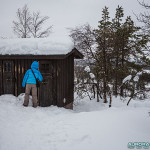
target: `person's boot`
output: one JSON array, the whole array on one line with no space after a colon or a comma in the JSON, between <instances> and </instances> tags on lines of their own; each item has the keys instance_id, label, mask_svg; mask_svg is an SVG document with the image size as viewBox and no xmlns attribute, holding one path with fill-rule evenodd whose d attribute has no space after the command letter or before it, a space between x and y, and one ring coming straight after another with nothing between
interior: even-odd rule
<instances>
[{"instance_id":1,"label":"person's boot","mask_svg":"<svg viewBox=\"0 0 150 150\"><path fill-rule=\"evenodd\" d=\"M28 107L28 105L23 104L24 107Z\"/></svg>"}]
</instances>

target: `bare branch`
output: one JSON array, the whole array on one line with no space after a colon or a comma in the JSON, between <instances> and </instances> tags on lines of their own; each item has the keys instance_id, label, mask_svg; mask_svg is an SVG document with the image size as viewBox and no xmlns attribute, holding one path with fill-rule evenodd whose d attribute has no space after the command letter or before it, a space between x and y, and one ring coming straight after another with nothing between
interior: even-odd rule
<instances>
[{"instance_id":1,"label":"bare branch","mask_svg":"<svg viewBox=\"0 0 150 150\"><path fill-rule=\"evenodd\" d=\"M140 15L135 15L138 21L145 24L144 25L142 28L145 34L149 35L150 33L150 13L147 11L143 13L138 14ZM150 10L150 4L146 3L144 0L141 2L138 0L137 0L141 6L145 8L146 10Z\"/></svg>"},{"instance_id":2,"label":"bare branch","mask_svg":"<svg viewBox=\"0 0 150 150\"><path fill-rule=\"evenodd\" d=\"M44 17L40 15L40 14L39 10L38 12L34 12L32 16L32 21L29 27L29 29L34 38L39 38L48 37L51 32L52 26L50 26L44 30L42 30L42 28L44 24L49 18L48 16L44 16Z\"/></svg>"},{"instance_id":3,"label":"bare branch","mask_svg":"<svg viewBox=\"0 0 150 150\"><path fill-rule=\"evenodd\" d=\"M96 59L95 51L96 45L95 36L93 30L89 24L86 24L86 25L79 27L74 28L76 29L70 29L70 34L71 32L70 36L73 38L75 46L84 53L85 56L90 59L93 58L91 59Z\"/></svg>"},{"instance_id":4,"label":"bare branch","mask_svg":"<svg viewBox=\"0 0 150 150\"><path fill-rule=\"evenodd\" d=\"M150 9L150 5L149 4L144 2L144 0L141 2L138 0L137 0L141 6L142 6L147 9Z\"/></svg>"}]
</instances>

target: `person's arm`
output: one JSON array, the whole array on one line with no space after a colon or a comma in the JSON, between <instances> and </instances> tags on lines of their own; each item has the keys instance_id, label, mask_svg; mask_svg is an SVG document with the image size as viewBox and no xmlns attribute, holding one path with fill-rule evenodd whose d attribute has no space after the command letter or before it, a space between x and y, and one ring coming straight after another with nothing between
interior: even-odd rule
<instances>
[{"instance_id":1,"label":"person's arm","mask_svg":"<svg viewBox=\"0 0 150 150\"><path fill-rule=\"evenodd\" d=\"M44 79L43 78L40 72L38 74L38 78L40 82Z\"/></svg>"},{"instance_id":2,"label":"person's arm","mask_svg":"<svg viewBox=\"0 0 150 150\"><path fill-rule=\"evenodd\" d=\"M25 87L27 79L28 79L29 73L29 69L25 74L23 79L22 86L23 87Z\"/></svg>"}]
</instances>

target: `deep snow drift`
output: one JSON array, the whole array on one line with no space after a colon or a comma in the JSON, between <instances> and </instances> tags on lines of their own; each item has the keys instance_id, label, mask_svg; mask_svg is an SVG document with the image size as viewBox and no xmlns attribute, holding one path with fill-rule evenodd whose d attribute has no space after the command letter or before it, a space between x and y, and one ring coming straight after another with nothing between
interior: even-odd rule
<instances>
[{"instance_id":1,"label":"deep snow drift","mask_svg":"<svg viewBox=\"0 0 150 150\"><path fill-rule=\"evenodd\" d=\"M118 100L113 98L113 107L108 109L108 106L101 103L97 103L96 101L82 100L75 105L73 110L67 110L63 108L58 108L53 106L45 108L39 107L33 109L30 102L29 107L22 107L23 99L23 95L18 96L20 97L15 97L11 95L4 95L0 97L0 150L129 150L128 145L129 142L150 142L150 117L148 113L150 110L150 102L149 100L141 102L131 101L130 106L127 107L125 102L121 102Z\"/></svg>"}]
</instances>

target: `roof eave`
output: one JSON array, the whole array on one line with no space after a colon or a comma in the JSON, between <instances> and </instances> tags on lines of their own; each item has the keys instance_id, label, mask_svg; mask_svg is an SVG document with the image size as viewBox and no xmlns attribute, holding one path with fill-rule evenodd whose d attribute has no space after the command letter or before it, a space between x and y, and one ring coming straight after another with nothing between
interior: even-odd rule
<instances>
[{"instance_id":1,"label":"roof eave","mask_svg":"<svg viewBox=\"0 0 150 150\"><path fill-rule=\"evenodd\" d=\"M83 59L83 54L79 52L76 48L73 48L72 51L71 51L67 54L52 55L34 55L28 54L24 55L14 54L9 55L9 54L4 55L0 55L0 59L4 59L2 60L7 59L64 59L69 56L72 55L75 57L73 58L79 59Z\"/></svg>"},{"instance_id":2,"label":"roof eave","mask_svg":"<svg viewBox=\"0 0 150 150\"><path fill-rule=\"evenodd\" d=\"M73 54L73 56L77 59L83 59L83 57L84 57L82 53L80 52L75 48L73 48L72 51L67 54L66 57L68 57L68 56Z\"/></svg>"}]
</instances>

